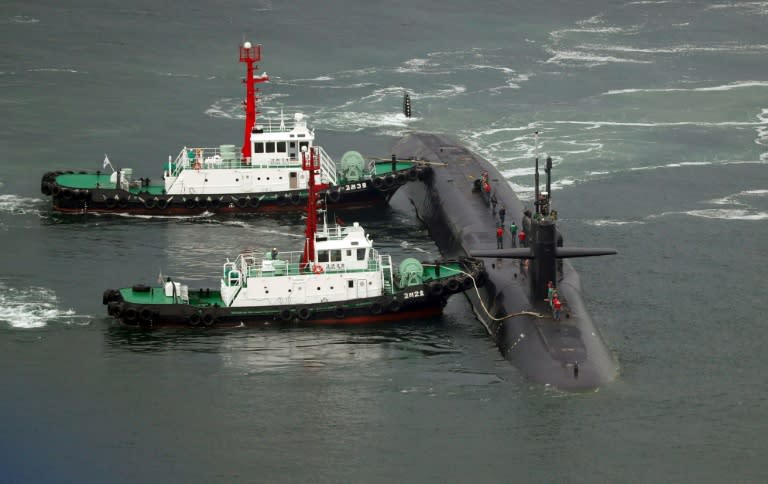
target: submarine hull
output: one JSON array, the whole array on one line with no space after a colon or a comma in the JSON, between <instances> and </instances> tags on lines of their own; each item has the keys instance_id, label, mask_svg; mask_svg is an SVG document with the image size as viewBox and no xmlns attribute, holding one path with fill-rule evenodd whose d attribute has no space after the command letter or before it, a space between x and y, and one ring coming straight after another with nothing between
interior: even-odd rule
<instances>
[{"instance_id":1,"label":"submarine hull","mask_svg":"<svg viewBox=\"0 0 768 484\"><path fill-rule=\"evenodd\" d=\"M558 321L554 318L547 301L531 299L528 261L485 257L487 280L483 287L466 293L476 315L496 342L502 354L529 380L569 391L588 391L596 389L614 379L618 372L618 364L606 346L583 302L579 275L567 260L559 261L557 289L565 305ZM392 150L397 158L422 160L432 164L432 170L422 183L412 183L401 188L398 197L406 197L426 226L444 257L464 256L476 251L497 249L496 226L499 221L498 209L505 206L503 248L516 247L507 228L513 219L518 227L523 227L524 205L494 166L486 160L473 153L456 140L446 135L415 133L402 138ZM496 210L476 183L485 170L497 200Z\"/></svg>"}]
</instances>

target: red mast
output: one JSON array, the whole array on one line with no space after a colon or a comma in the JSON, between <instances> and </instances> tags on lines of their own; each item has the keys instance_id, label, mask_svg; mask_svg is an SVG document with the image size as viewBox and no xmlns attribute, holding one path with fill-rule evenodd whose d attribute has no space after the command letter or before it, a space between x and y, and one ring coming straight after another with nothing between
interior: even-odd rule
<instances>
[{"instance_id":1,"label":"red mast","mask_svg":"<svg viewBox=\"0 0 768 484\"><path fill-rule=\"evenodd\" d=\"M310 262L315 260L315 235L317 227L317 190L319 187L315 185L315 171L320 169L320 163L319 156L315 156L315 148L310 148L309 153L309 159L307 159L307 152L302 150L302 169L308 172L308 198L307 205L305 237L305 246L300 265L301 270L306 270Z\"/></svg>"},{"instance_id":2,"label":"red mast","mask_svg":"<svg viewBox=\"0 0 768 484\"><path fill-rule=\"evenodd\" d=\"M245 41L239 48L239 61L247 63L247 76L243 81L246 85L247 89L245 105L246 114L244 140L241 152L242 156L242 160L248 162L251 156L251 150L250 135L255 125L257 112L256 104L258 90L254 84L268 81L268 76L263 75L258 78L254 77L254 63L261 61L261 44L253 45L249 42Z\"/></svg>"}]
</instances>

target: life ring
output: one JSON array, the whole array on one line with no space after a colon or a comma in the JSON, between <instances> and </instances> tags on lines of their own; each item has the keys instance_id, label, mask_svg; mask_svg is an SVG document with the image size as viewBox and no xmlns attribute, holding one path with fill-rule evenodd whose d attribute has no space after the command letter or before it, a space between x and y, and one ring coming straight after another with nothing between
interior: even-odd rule
<instances>
[{"instance_id":1,"label":"life ring","mask_svg":"<svg viewBox=\"0 0 768 484\"><path fill-rule=\"evenodd\" d=\"M104 201L106 208L111 209L115 208L117 201L113 198L108 198Z\"/></svg>"},{"instance_id":2,"label":"life ring","mask_svg":"<svg viewBox=\"0 0 768 484\"><path fill-rule=\"evenodd\" d=\"M123 313L123 319L126 321L134 321L136 318L138 313L137 312L135 308L131 307L125 309Z\"/></svg>"},{"instance_id":3,"label":"life ring","mask_svg":"<svg viewBox=\"0 0 768 484\"><path fill-rule=\"evenodd\" d=\"M417 180L419 175L419 171L418 169L414 167L409 170L407 176L410 181L415 181Z\"/></svg>"},{"instance_id":4,"label":"life ring","mask_svg":"<svg viewBox=\"0 0 768 484\"><path fill-rule=\"evenodd\" d=\"M306 307L302 307L297 310L297 314L298 318L302 320L306 320L310 318L312 313L310 309Z\"/></svg>"},{"instance_id":5,"label":"life ring","mask_svg":"<svg viewBox=\"0 0 768 484\"><path fill-rule=\"evenodd\" d=\"M143 321L151 321L152 319L152 311L148 308L144 307L146 308L142 308L139 312L139 318Z\"/></svg>"},{"instance_id":6,"label":"life ring","mask_svg":"<svg viewBox=\"0 0 768 484\"><path fill-rule=\"evenodd\" d=\"M381 177L377 176L373 178L372 183L373 187L380 190L384 187L384 179Z\"/></svg>"},{"instance_id":7,"label":"life ring","mask_svg":"<svg viewBox=\"0 0 768 484\"><path fill-rule=\"evenodd\" d=\"M318 275L323 273L324 271L324 270L323 266L319 264L315 264L313 268L313 272Z\"/></svg>"},{"instance_id":8,"label":"life ring","mask_svg":"<svg viewBox=\"0 0 768 484\"><path fill-rule=\"evenodd\" d=\"M260 199L258 198L250 198L250 200L248 202L248 206L251 208L258 208L260 204Z\"/></svg>"},{"instance_id":9,"label":"life ring","mask_svg":"<svg viewBox=\"0 0 768 484\"><path fill-rule=\"evenodd\" d=\"M397 183L401 185L405 183L406 183L407 179L408 178L406 173L401 172L396 175L396 179Z\"/></svg>"},{"instance_id":10,"label":"life ring","mask_svg":"<svg viewBox=\"0 0 768 484\"><path fill-rule=\"evenodd\" d=\"M327 195L329 201L335 203L336 203L340 200L341 196L340 190L336 189L332 189L334 190L329 191Z\"/></svg>"},{"instance_id":11,"label":"life ring","mask_svg":"<svg viewBox=\"0 0 768 484\"><path fill-rule=\"evenodd\" d=\"M435 296L439 296L443 294L444 290L444 289L443 285L439 282L435 282L430 285L430 293Z\"/></svg>"},{"instance_id":12,"label":"life ring","mask_svg":"<svg viewBox=\"0 0 768 484\"><path fill-rule=\"evenodd\" d=\"M115 301L112 301L108 303L107 308L108 315L118 318L120 317L120 303Z\"/></svg>"},{"instance_id":13,"label":"life ring","mask_svg":"<svg viewBox=\"0 0 768 484\"><path fill-rule=\"evenodd\" d=\"M115 301L119 300L119 291L111 289L108 289L103 292L102 303L103 304L107 304L113 301Z\"/></svg>"},{"instance_id":14,"label":"life ring","mask_svg":"<svg viewBox=\"0 0 768 484\"><path fill-rule=\"evenodd\" d=\"M238 198L235 203L238 208L245 208L248 204L249 202L247 198L241 197L242 198Z\"/></svg>"},{"instance_id":15,"label":"life ring","mask_svg":"<svg viewBox=\"0 0 768 484\"><path fill-rule=\"evenodd\" d=\"M455 292L461 287L459 282L458 280L454 278L449 280L446 285L447 289L451 292Z\"/></svg>"},{"instance_id":16,"label":"life ring","mask_svg":"<svg viewBox=\"0 0 768 484\"><path fill-rule=\"evenodd\" d=\"M345 312L346 314L344 307L340 306L336 306L334 310L334 316L338 319L343 319L345 316Z\"/></svg>"},{"instance_id":17,"label":"life ring","mask_svg":"<svg viewBox=\"0 0 768 484\"><path fill-rule=\"evenodd\" d=\"M472 279L469 277L464 277L461 281L461 286L463 290L468 290L472 288L473 284Z\"/></svg>"},{"instance_id":18,"label":"life ring","mask_svg":"<svg viewBox=\"0 0 768 484\"><path fill-rule=\"evenodd\" d=\"M299 194L295 192L290 194L290 200L291 204L296 205L297 205L301 202L301 198Z\"/></svg>"},{"instance_id":19,"label":"life ring","mask_svg":"<svg viewBox=\"0 0 768 484\"><path fill-rule=\"evenodd\" d=\"M201 317L199 313L196 312L191 314L188 318L189 323L193 326L197 326L199 325L201 321Z\"/></svg>"},{"instance_id":20,"label":"life ring","mask_svg":"<svg viewBox=\"0 0 768 484\"><path fill-rule=\"evenodd\" d=\"M377 315L381 314L383 310L383 306L379 303L375 302L370 306L369 310L372 315Z\"/></svg>"},{"instance_id":21,"label":"life ring","mask_svg":"<svg viewBox=\"0 0 768 484\"><path fill-rule=\"evenodd\" d=\"M393 299L389 304L387 309L391 312L398 312L401 308L401 303L398 299Z\"/></svg>"},{"instance_id":22,"label":"life ring","mask_svg":"<svg viewBox=\"0 0 768 484\"><path fill-rule=\"evenodd\" d=\"M163 198L159 198L157 202L157 208L162 209L168 208L167 207L169 203L168 199Z\"/></svg>"},{"instance_id":23,"label":"life ring","mask_svg":"<svg viewBox=\"0 0 768 484\"><path fill-rule=\"evenodd\" d=\"M293 316L293 312L289 309L285 308L278 313L279 318L283 321L286 322L291 320Z\"/></svg>"},{"instance_id":24,"label":"life ring","mask_svg":"<svg viewBox=\"0 0 768 484\"><path fill-rule=\"evenodd\" d=\"M215 317L212 313L208 312L207 312L202 316L201 320L203 325L207 327L209 327L213 325L216 321Z\"/></svg>"},{"instance_id":25,"label":"life ring","mask_svg":"<svg viewBox=\"0 0 768 484\"><path fill-rule=\"evenodd\" d=\"M148 209L152 209L156 207L158 200L156 196L155 198L151 199L145 199L143 202L144 206Z\"/></svg>"}]
</instances>

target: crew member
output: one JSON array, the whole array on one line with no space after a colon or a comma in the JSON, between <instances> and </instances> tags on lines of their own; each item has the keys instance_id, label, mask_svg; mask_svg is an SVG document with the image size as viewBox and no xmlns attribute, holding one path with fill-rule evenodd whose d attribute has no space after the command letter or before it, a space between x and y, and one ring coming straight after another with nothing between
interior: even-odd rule
<instances>
[{"instance_id":1,"label":"crew member","mask_svg":"<svg viewBox=\"0 0 768 484\"><path fill-rule=\"evenodd\" d=\"M504 224L506 211L505 207L502 203L502 205L499 210L499 216L500 222L502 225Z\"/></svg>"},{"instance_id":2,"label":"crew member","mask_svg":"<svg viewBox=\"0 0 768 484\"><path fill-rule=\"evenodd\" d=\"M559 321L560 317L561 309L562 304L556 292L553 295L552 307L553 309L553 316L556 321Z\"/></svg>"},{"instance_id":3,"label":"crew member","mask_svg":"<svg viewBox=\"0 0 768 484\"><path fill-rule=\"evenodd\" d=\"M497 249L502 249L503 247L503 236L504 232L503 227L499 225L496 230L497 245Z\"/></svg>"},{"instance_id":4,"label":"crew member","mask_svg":"<svg viewBox=\"0 0 768 484\"><path fill-rule=\"evenodd\" d=\"M272 261L273 260L277 260L278 255L278 251L277 248L273 248L271 252Z\"/></svg>"},{"instance_id":5,"label":"crew member","mask_svg":"<svg viewBox=\"0 0 768 484\"><path fill-rule=\"evenodd\" d=\"M510 231L512 238L512 242L515 247L517 247L517 227L514 221L514 220L510 222L509 231Z\"/></svg>"},{"instance_id":6,"label":"crew member","mask_svg":"<svg viewBox=\"0 0 768 484\"><path fill-rule=\"evenodd\" d=\"M520 247L524 247L527 246L526 243L526 233L522 230L519 231L518 238L520 243Z\"/></svg>"}]
</instances>

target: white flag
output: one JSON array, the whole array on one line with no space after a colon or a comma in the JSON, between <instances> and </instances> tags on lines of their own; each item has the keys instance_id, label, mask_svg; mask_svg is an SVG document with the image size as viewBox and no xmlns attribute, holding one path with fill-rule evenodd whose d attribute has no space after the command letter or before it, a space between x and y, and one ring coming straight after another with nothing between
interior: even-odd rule
<instances>
[{"instance_id":1,"label":"white flag","mask_svg":"<svg viewBox=\"0 0 768 484\"><path fill-rule=\"evenodd\" d=\"M108 165L112 170L113 172L115 171L110 161L109 160L107 155L105 153L105 158L103 162L103 169L106 169Z\"/></svg>"}]
</instances>

